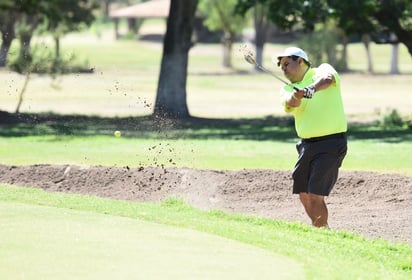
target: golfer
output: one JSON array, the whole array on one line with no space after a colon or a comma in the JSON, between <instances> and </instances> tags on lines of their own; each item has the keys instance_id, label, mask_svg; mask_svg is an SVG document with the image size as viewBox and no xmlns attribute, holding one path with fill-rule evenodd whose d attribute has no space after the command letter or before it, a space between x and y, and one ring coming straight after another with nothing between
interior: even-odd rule
<instances>
[{"instance_id":1,"label":"golfer","mask_svg":"<svg viewBox=\"0 0 412 280\"><path fill-rule=\"evenodd\" d=\"M329 195L338 177L338 170L347 152L347 140L346 136L347 124L342 101L339 75L331 65L325 63L316 68L312 68L307 55L302 49L295 47L289 47L276 56L274 60L294 87L286 86L282 87L282 101L286 112L290 113L294 116L296 132L300 139L296 146L299 156L293 171L293 193L298 194L301 202L314 227L328 227L328 211L324 197Z\"/></svg>"}]
</instances>

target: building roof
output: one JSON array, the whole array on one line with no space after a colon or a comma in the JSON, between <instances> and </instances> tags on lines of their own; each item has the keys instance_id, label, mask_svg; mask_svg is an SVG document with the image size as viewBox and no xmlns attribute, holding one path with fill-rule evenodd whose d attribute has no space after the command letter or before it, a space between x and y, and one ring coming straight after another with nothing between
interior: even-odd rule
<instances>
[{"instance_id":1,"label":"building roof","mask_svg":"<svg viewBox=\"0 0 412 280\"><path fill-rule=\"evenodd\" d=\"M168 17L169 13L170 5L170 0L153 0L141 3L130 6L112 11L109 14L110 17L117 18L163 18Z\"/></svg>"}]
</instances>

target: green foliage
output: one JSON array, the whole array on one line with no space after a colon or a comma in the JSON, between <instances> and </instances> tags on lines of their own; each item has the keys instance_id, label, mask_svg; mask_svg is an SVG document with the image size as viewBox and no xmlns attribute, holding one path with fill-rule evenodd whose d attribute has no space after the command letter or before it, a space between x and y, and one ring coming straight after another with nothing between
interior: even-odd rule
<instances>
[{"instance_id":1,"label":"green foliage","mask_svg":"<svg viewBox=\"0 0 412 280\"><path fill-rule=\"evenodd\" d=\"M294 26L301 21L300 16L302 12L303 5L302 4L303 1L297 0L288 1L278 0L268 0L268 10L269 18L278 26L284 29L290 29Z\"/></svg>"},{"instance_id":2,"label":"green foliage","mask_svg":"<svg viewBox=\"0 0 412 280\"><path fill-rule=\"evenodd\" d=\"M412 29L412 5L410 0L376 0L354 1L330 0L311 1L301 0L291 0L287 1L279 0L238 0L236 7L237 13L244 15L248 10L252 9L257 2L267 4L268 6L267 13L272 22L282 29L291 29L294 27L301 26L307 31L313 31L317 23L324 23L331 19L337 20L337 26L343 30L346 35L370 33L384 28L389 30L397 35L399 40L407 46L411 53L412 47L410 41L410 37Z\"/></svg>"},{"instance_id":3,"label":"green foliage","mask_svg":"<svg viewBox=\"0 0 412 280\"><path fill-rule=\"evenodd\" d=\"M60 74L76 73L83 72L87 72L91 71L88 65L87 61L82 63L77 61L75 54L71 54L59 59L55 58L53 53L50 49L43 45L39 44L32 48L30 55L25 57L19 56L14 60L10 62L8 66L14 71L21 73L29 73L48 74L54 77Z\"/></svg>"},{"instance_id":4,"label":"green foliage","mask_svg":"<svg viewBox=\"0 0 412 280\"><path fill-rule=\"evenodd\" d=\"M75 1L71 0L24 0L20 1L16 1L15 5L11 5L9 1L3 1L0 5L0 9L4 17L11 15L9 19L16 30L17 37L20 37L21 44L20 57L15 61L11 63L11 68L20 73L27 72L50 73L55 73L60 72L64 73L73 71L67 71L67 63L59 59L52 60L47 52L44 54L33 54L30 48L30 42L36 30L41 31L49 31L56 39L66 33L73 31L77 31L86 26L91 24L95 18L93 12L98 6L97 0L79 0Z\"/></svg>"},{"instance_id":5,"label":"green foliage","mask_svg":"<svg viewBox=\"0 0 412 280\"><path fill-rule=\"evenodd\" d=\"M369 33L377 29L377 23L375 19L374 20L374 15L378 9L378 4L376 0L354 1L328 0L329 7L331 11L331 16L337 20L337 24L340 28L344 30L347 35Z\"/></svg>"},{"instance_id":6,"label":"green foliage","mask_svg":"<svg viewBox=\"0 0 412 280\"><path fill-rule=\"evenodd\" d=\"M79 29L79 25L83 24L90 25L95 18L92 12L99 7L98 1L94 0L79 0L75 1L71 0L55 0L51 1L49 0L47 7L44 11L44 14L47 19L48 25L50 30L60 29L64 29L70 31L74 31Z\"/></svg>"},{"instance_id":7,"label":"green foliage","mask_svg":"<svg viewBox=\"0 0 412 280\"><path fill-rule=\"evenodd\" d=\"M388 112L388 113L383 115L381 119L381 125L386 128L397 127L402 127L406 124L405 123L398 111L395 109L393 109Z\"/></svg>"},{"instance_id":8,"label":"green foliage","mask_svg":"<svg viewBox=\"0 0 412 280\"><path fill-rule=\"evenodd\" d=\"M286 1L280 0L237 0L236 12L243 15L249 10L255 7L256 3L263 4L268 7L267 14L271 21L279 27L283 29L290 29L299 24L304 27L305 30L312 31L317 23L325 21L329 13L326 1L315 1L293 0Z\"/></svg>"},{"instance_id":9,"label":"green foliage","mask_svg":"<svg viewBox=\"0 0 412 280\"><path fill-rule=\"evenodd\" d=\"M338 29L332 24L327 25L321 24L323 25L317 25L315 31L307 34L300 40L298 44L309 53L309 56L313 65L316 66L322 63L327 62L335 67L339 71L342 64L337 48L339 41L338 33L339 33Z\"/></svg>"},{"instance_id":10,"label":"green foliage","mask_svg":"<svg viewBox=\"0 0 412 280\"><path fill-rule=\"evenodd\" d=\"M211 31L225 30L223 31L237 34L241 33L246 24L246 20L242 17L238 15L236 15L234 11L237 0L228 0L224 1L216 0L201 0L198 6L198 10L202 16L206 17L204 23Z\"/></svg>"},{"instance_id":11,"label":"green foliage","mask_svg":"<svg viewBox=\"0 0 412 280\"><path fill-rule=\"evenodd\" d=\"M376 0L378 8L375 15L380 24L392 31L396 31L400 28L408 32L412 32L412 19L411 21L412 13L412 2L409 0Z\"/></svg>"}]
</instances>

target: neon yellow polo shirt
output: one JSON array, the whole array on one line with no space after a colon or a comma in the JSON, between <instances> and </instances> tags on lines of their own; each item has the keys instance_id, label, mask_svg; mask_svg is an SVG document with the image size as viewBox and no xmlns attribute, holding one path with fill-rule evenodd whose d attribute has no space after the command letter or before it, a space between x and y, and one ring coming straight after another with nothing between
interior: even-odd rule
<instances>
[{"instance_id":1,"label":"neon yellow polo shirt","mask_svg":"<svg viewBox=\"0 0 412 280\"><path fill-rule=\"evenodd\" d=\"M285 105L285 100L283 104L286 112L292 113L295 119L295 126L297 134L300 138L307 138L318 137L347 131L347 123L341 95L340 78L335 69L330 65L325 63L316 68L310 68L306 73L302 81L301 82L293 83L294 86L301 88L308 86L317 80L324 73L330 73L334 75L336 83L330 86L326 90L317 91L311 99L303 98L299 107L289 108ZM293 90L288 86L284 86L281 91L284 97L293 94Z\"/></svg>"}]
</instances>

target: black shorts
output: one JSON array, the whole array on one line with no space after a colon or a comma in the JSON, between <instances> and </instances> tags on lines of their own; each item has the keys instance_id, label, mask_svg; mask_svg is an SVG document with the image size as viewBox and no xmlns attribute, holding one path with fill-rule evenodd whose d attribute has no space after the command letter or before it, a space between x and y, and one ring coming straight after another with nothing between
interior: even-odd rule
<instances>
[{"instance_id":1,"label":"black shorts","mask_svg":"<svg viewBox=\"0 0 412 280\"><path fill-rule=\"evenodd\" d=\"M347 141L345 132L327 137L323 137L305 140L305 139L300 140L296 145L299 156L293 172L293 193L296 194L303 192L326 196L329 195L338 178L338 170L347 152Z\"/></svg>"}]
</instances>

